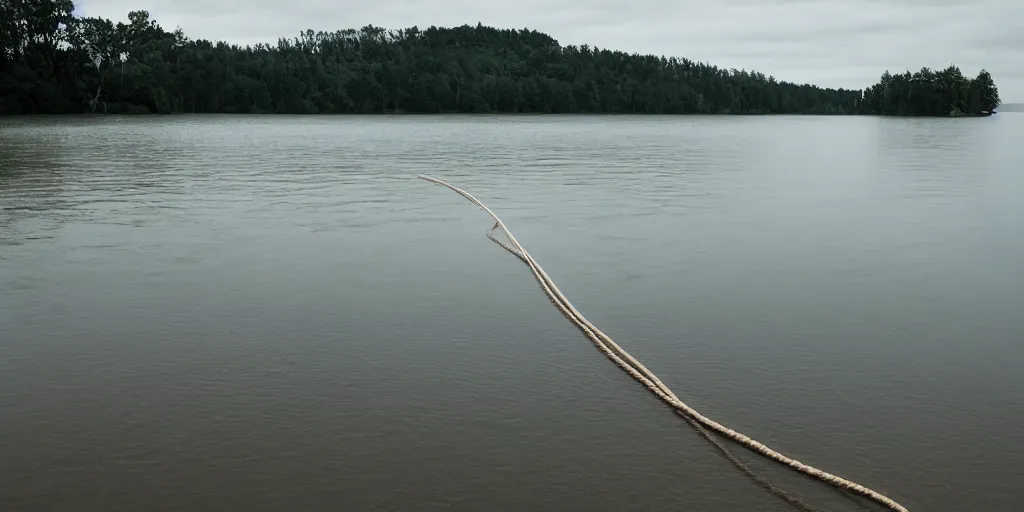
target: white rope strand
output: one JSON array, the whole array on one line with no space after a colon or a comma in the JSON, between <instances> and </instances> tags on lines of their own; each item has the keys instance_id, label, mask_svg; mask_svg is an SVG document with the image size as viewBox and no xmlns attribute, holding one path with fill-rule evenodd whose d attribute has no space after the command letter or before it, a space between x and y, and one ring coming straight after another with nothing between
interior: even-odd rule
<instances>
[{"instance_id":1,"label":"white rope strand","mask_svg":"<svg viewBox=\"0 0 1024 512\"><path fill-rule=\"evenodd\" d=\"M848 490L866 497L896 512L909 512L906 508L893 500L873 490L851 481L805 464L770 448L701 414L683 402L652 372L623 349L613 340L584 317L565 296L553 281L515 237L500 218L484 204L467 192L435 177L420 175L421 179L446 187L461 195L487 212L495 221L494 227L488 231L488 237L522 260L529 266L545 293L558 308L608 357L636 380L643 384L663 401L693 420L697 424L720 434L766 457L839 488ZM506 244L495 237L493 232L499 229L508 237L510 244Z\"/></svg>"}]
</instances>

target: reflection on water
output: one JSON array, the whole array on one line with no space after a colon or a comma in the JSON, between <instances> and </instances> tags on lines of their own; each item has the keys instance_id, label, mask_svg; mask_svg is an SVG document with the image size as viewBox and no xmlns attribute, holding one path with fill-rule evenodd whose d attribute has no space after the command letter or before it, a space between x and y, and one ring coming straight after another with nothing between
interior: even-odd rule
<instances>
[{"instance_id":1,"label":"reflection on water","mask_svg":"<svg viewBox=\"0 0 1024 512\"><path fill-rule=\"evenodd\" d=\"M688 427L602 356L551 307L521 264L483 237L488 217L462 199L412 177L419 172L439 175L472 192L496 210L580 309L701 411L794 457L878 489L914 510L1014 510L1024 476L1022 376L1024 223L1021 135L1024 115L961 120L794 117L472 116L343 117L231 116L26 118L0 120L0 449L0 507L4 510L262 510L339 508L346 510L791 510L736 471ZM825 510L863 510L858 504L816 483L738 451L759 472Z\"/></svg>"}]
</instances>

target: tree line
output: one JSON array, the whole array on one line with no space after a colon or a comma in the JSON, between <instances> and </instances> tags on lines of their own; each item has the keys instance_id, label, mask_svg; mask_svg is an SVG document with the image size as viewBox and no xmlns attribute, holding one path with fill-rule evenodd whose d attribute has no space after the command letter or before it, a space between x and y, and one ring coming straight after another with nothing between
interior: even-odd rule
<instances>
[{"instance_id":1,"label":"tree line","mask_svg":"<svg viewBox=\"0 0 1024 512\"><path fill-rule=\"evenodd\" d=\"M128 24L101 18L76 16L72 0L0 0L0 114L61 113L312 113L445 112L802 114L973 115L992 110L999 104L998 91L987 71L967 80L957 68L882 76L881 81L865 90L834 89L780 81L755 71L726 69L686 59L633 54L581 45L562 45L548 35L532 30L504 30L483 26L390 30L372 26L333 32L304 31L297 37L280 39L273 45L241 46L186 37L180 29L168 33L143 10L130 12Z\"/></svg>"}]
</instances>

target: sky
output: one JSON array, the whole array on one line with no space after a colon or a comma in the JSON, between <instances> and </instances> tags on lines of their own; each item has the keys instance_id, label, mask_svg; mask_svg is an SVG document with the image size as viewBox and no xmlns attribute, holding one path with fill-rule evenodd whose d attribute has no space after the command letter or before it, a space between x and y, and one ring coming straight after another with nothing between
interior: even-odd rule
<instances>
[{"instance_id":1,"label":"sky","mask_svg":"<svg viewBox=\"0 0 1024 512\"><path fill-rule=\"evenodd\" d=\"M782 80L858 90L876 83L884 70L899 72L927 67L941 69L955 63L965 75L973 76L984 67L992 74L1004 102L1024 102L1024 0L504 0L76 0L76 13L81 16L98 16L126 22L129 10L146 10L166 31L181 27L189 37L249 44L294 36L307 29L330 31L371 25L392 29L481 23L500 28L528 28L549 34L563 45L582 44L629 52L682 57L723 67L759 71Z\"/></svg>"}]
</instances>

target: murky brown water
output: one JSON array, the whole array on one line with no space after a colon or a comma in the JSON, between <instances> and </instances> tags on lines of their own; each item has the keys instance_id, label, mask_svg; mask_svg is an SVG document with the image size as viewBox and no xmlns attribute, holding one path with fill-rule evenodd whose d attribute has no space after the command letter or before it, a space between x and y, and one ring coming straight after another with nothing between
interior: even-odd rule
<instances>
[{"instance_id":1,"label":"murky brown water","mask_svg":"<svg viewBox=\"0 0 1024 512\"><path fill-rule=\"evenodd\" d=\"M497 211L580 309L700 411L797 458L884 492L914 510L1019 511L1024 470L1024 114L954 120L797 117L261 117L19 118L0 121L0 511L241 510L792 510L737 472L682 421L603 356L550 305L524 265L485 238L489 218L459 196L414 178L415 173L434 173L472 192ZM863 510L847 497L740 451L757 470L824 510Z\"/></svg>"}]
</instances>

